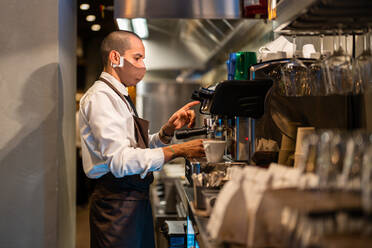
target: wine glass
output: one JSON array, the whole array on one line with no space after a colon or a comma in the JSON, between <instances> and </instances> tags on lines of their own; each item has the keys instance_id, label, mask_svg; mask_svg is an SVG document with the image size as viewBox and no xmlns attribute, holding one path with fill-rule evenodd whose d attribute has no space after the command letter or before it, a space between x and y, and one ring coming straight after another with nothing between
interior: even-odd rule
<instances>
[{"instance_id":1,"label":"wine glass","mask_svg":"<svg viewBox=\"0 0 372 248\"><path fill-rule=\"evenodd\" d=\"M339 29L338 32L338 40L339 46L337 50L329 57L323 61L323 65L325 74L325 82L327 85L327 94L345 94L353 92L353 84L352 61L352 57L346 53L343 44L341 36L343 30Z\"/></svg>"},{"instance_id":2,"label":"wine glass","mask_svg":"<svg viewBox=\"0 0 372 248\"><path fill-rule=\"evenodd\" d=\"M324 40L324 36L322 33L319 37L320 43L320 58L313 63L309 66L309 78L310 90L312 95L317 95L322 96L326 95L326 92L324 74L322 68L323 60L324 60L326 56L324 53L323 46Z\"/></svg>"},{"instance_id":3,"label":"wine glass","mask_svg":"<svg viewBox=\"0 0 372 248\"><path fill-rule=\"evenodd\" d=\"M363 38L363 51L361 55L356 58L354 65L355 70L354 71L354 93L359 94L357 93L361 93L371 87L372 87L372 54L370 46L370 29L368 29Z\"/></svg>"},{"instance_id":4,"label":"wine glass","mask_svg":"<svg viewBox=\"0 0 372 248\"><path fill-rule=\"evenodd\" d=\"M301 60L297 59L295 54L296 48L296 37L297 36L293 35L293 55L292 59L281 68L281 80L285 90L287 96L301 96L305 95L308 90L308 68L303 64Z\"/></svg>"}]
</instances>

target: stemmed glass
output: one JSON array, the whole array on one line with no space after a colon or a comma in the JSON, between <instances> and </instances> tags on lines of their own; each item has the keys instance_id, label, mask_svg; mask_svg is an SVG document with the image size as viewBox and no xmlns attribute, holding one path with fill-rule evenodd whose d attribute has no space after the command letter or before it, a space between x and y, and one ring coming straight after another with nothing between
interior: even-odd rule
<instances>
[{"instance_id":1,"label":"stemmed glass","mask_svg":"<svg viewBox=\"0 0 372 248\"><path fill-rule=\"evenodd\" d=\"M369 28L363 38L363 49L364 47L362 54L356 58L354 65L355 70L354 71L354 83L355 81L354 92L355 94L361 93L368 88L372 87L372 53L370 47L370 31Z\"/></svg>"},{"instance_id":2,"label":"stemmed glass","mask_svg":"<svg viewBox=\"0 0 372 248\"><path fill-rule=\"evenodd\" d=\"M352 61L352 57L347 54L343 46L342 41L341 35L342 31L340 28L338 38L339 47L331 56L324 60L323 65L324 70L325 74L325 82L327 85L327 94L345 94L349 93L353 91L353 84Z\"/></svg>"},{"instance_id":3,"label":"stemmed glass","mask_svg":"<svg viewBox=\"0 0 372 248\"><path fill-rule=\"evenodd\" d=\"M302 96L307 94L308 88L308 68L303 64L301 60L297 59L295 54L296 48L296 37L297 36L293 35L293 55L292 59L281 68L281 79L287 96Z\"/></svg>"},{"instance_id":4,"label":"stemmed glass","mask_svg":"<svg viewBox=\"0 0 372 248\"><path fill-rule=\"evenodd\" d=\"M324 60L326 56L324 53L323 46L324 40L324 36L322 33L319 37L320 43L320 58L313 63L309 66L309 78L310 90L312 95L318 95L322 96L326 95L326 90L324 82L325 81L324 76L324 74L322 68L323 60Z\"/></svg>"}]
</instances>

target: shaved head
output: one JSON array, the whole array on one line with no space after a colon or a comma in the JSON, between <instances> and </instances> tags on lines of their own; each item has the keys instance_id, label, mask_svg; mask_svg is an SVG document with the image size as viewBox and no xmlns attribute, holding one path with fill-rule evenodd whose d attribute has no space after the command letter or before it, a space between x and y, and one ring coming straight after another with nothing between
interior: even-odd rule
<instances>
[{"instance_id":1,"label":"shaved head","mask_svg":"<svg viewBox=\"0 0 372 248\"><path fill-rule=\"evenodd\" d=\"M102 42L101 47L101 55L103 64L105 67L108 63L108 58L110 51L114 50L118 52L122 55L124 54L126 50L131 49L132 43L132 39L136 39L141 40L139 36L136 34L132 32L128 31L114 31L107 35Z\"/></svg>"}]
</instances>

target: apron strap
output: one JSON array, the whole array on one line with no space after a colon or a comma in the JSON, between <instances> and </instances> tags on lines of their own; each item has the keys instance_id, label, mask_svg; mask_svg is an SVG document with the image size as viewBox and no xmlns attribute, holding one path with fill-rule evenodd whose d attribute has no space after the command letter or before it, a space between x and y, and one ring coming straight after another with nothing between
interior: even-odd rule
<instances>
[{"instance_id":1,"label":"apron strap","mask_svg":"<svg viewBox=\"0 0 372 248\"><path fill-rule=\"evenodd\" d=\"M138 112L137 114L136 108L132 100L128 94L128 96L124 95L123 95L125 98L129 103L134 112L136 117L138 117Z\"/></svg>"},{"instance_id":2,"label":"apron strap","mask_svg":"<svg viewBox=\"0 0 372 248\"><path fill-rule=\"evenodd\" d=\"M135 115L132 117L134 118L135 134L137 142L137 146L144 149L144 148L148 148L149 140L148 135L148 131L149 125L148 121L142 119L138 117L135 106L134 105L129 96L127 97L122 94L107 80L101 77L100 76L99 80L105 83L117 93L127 106L129 110L131 109L132 108ZM128 102L129 102L131 108L128 106Z\"/></svg>"},{"instance_id":3,"label":"apron strap","mask_svg":"<svg viewBox=\"0 0 372 248\"><path fill-rule=\"evenodd\" d=\"M122 99L127 106L129 110L133 109L133 113L134 112L136 116L138 116L137 112L132 101L131 102L129 95L127 99L127 97L120 93L120 91L115 88L109 81L101 77L100 76L99 80L105 83L111 88L112 88L117 95ZM130 108L128 104L128 103L128 101L131 106Z\"/></svg>"}]
</instances>

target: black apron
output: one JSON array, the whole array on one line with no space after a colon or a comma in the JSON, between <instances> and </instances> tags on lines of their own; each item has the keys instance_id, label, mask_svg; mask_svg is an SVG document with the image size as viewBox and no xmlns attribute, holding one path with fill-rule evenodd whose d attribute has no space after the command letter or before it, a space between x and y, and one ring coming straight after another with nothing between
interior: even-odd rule
<instances>
[{"instance_id":1,"label":"black apron","mask_svg":"<svg viewBox=\"0 0 372 248\"><path fill-rule=\"evenodd\" d=\"M130 248L150 248L155 247L154 238L152 211L149 198L149 187L154 178L152 173L148 173L144 179L141 179L139 175L126 176L122 178L115 178L112 173L108 173L98 179L92 198L90 210L90 239L92 248L107 248L111 247ZM148 132L149 122L134 115L133 114L135 134L138 148L148 148ZM135 108L130 99L125 100L124 96L109 82L103 78L98 79L105 83L115 91L123 100L129 109L128 101L137 115Z\"/></svg>"}]
</instances>

